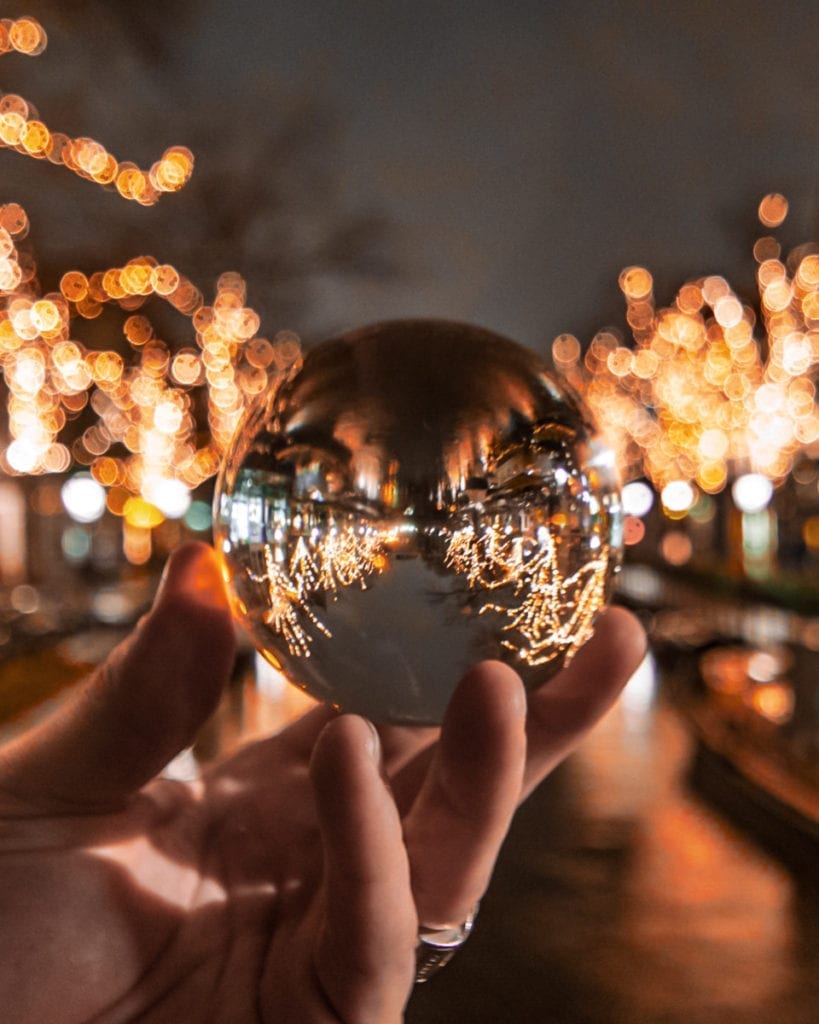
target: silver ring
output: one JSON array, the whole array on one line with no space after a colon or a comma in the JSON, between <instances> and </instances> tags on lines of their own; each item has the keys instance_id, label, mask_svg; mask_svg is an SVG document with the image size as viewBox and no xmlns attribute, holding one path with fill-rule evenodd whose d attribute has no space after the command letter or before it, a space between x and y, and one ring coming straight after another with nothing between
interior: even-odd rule
<instances>
[{"instance_id":1,"label":"silver ring","mask_svg":"<svg viewBox=\"0 0 819 1024\"><path fill-rule=\"evenodd\" d=\"M439 929L419 928L416 950L416 983L422 983L428 980L436 971L445 966L467 939L472 931L479 905L477 904L463 923L454 927Z\"/></svg>"}]
</instances>

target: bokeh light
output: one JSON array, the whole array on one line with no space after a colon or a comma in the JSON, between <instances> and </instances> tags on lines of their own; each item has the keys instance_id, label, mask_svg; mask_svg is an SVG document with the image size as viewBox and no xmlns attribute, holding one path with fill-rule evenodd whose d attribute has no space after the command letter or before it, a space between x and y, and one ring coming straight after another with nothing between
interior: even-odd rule
<instances>
[{"instance_id":1,"label":"bokeh light","mask_svg":"<svg viewBox=\"0 0 819 1024\"><path fill-rule=\"evenodd\" d=\"M686 480L677 480L667 483L661 492L661 500L664 508L671 513L686 513L693 505L696 499L695 491Z\"/></svg>"},{"instance_id":2,"label":"bokeh light","mask_svg":"<svg viewBox=\"0 0 819 1024\"><path fill-rule=\"evenodd\" d=\"M61 498L66 511L70 517L79 523L92 523L101 518L105 511L106 505L106 497L104 488L88 473L81 472L73 475L66 481L61 490Z\"/></svg>"},{"instance_id":3,"label":"bokeh light","mask_svg":"<svg viewBox=\"0 0 819 1024\"><path fill-rule=\"evenodd\" d=\"M626 546L633 546L640 543L644 539L646 531L645 525L642 519L632 515L626 515L624 519L623 528L623 541Z\"/></svg>"},{"instance_id":4,"label":"bokeh light","mask_svg":"<svg viewBox=\"0 0 819 1024\"><path fill-rule=\"evenodd\" d=\"M144 490L145 496L166 518L177 519L184 517L191 505L191 498L189 490L181 481L173 479L160 479L149 483Z\"/></svg>"},{"instance_id":5,"label":"bokeh light","mask_svg":"<svg viewBox=\"0 0 819 1024\"><path fill-rule=\"evenodd\" d=\"M693 543L687 534L680 530L672 530L664 534L661 541L660 548L662 556L669 564L677 567L685 565L691 559L693 552Z\"/></svg>"},{"instance_id":6,"label":"bokeh light","mask_svg":"<svg viewBox=\"0 0 819 1024\"><path fill-rule=\"evenodd\" d=\"M788 212L788 202L784 195L777 193L768 193L761 201L759 205L758 212L759 219L762 225L769 228L774 228L780 226L784 221Z\"/></svg>"},{"instance_id":7,"label":"bokeh light","mask_svg":"<svg viewBox=\"0 0 819 1024\"><path fill-rule=\"evenodd\" d=\"M144 256L90 275L72 269L61 275L59 292L39 294L35 278L16 273L25 255L20 240L28 230L28 217L15 203L0 207L0 307L0 368L8 388L9 444L0 453L0 467L10 475L66 472L73 465L84 466L99 486L141 496L171 519L186 515L191 492L213 475L250 398L299 367L301 352L299 338L290 331L281 331L271 341L258 336L260 317L245 302L245 282L235 272L220 276L212 303L175 268ZM98 317L105 307L122 310L125 351L90 349L77 339L80 322ZM148 299L164 301L190 321L194 339L175 351L157 335L153 322L141 308ZM61 440L87 406L96 419L68 445ZM123 514L114 501L110 510Z\"/></svg>"},{"instance_id":8,"label":"bokeh light","mask_svg":"<svg viewBox=\"0 0 819 1024\"><path fill-rule=\"evenodd\" d=\"M45 123L37 118L32 108L22 97L8 94L0 98L0 144L35 158L45 158L101 186L115 187L121 196L147 206L155 204L164 193L177 192L186 185L192 175L194 162L193 154L184 146L169 147L149 170L142 170L131 162L118 160L99 143L87 137L72 138L60 132L52 132ZM13 21L5 19L0 26L0 54L14 50L29 56L37 56L45 50L48 41L44 28L32 17L23 17Z\"/></svg>"},{"instance_id":9,"label":"bokeh light","mask_svg":"<svg viewBox=\"0 0 819 1024\"><path fill-rule=\"evenodd\" d=\"M773 682L755 686L751 691L749 703L755 712L776 725L782 725L786 723L792 718L795 705L795 695L791 686L782 682Z\"/></svg>"},{"instance_id":10,"label":"bokeh light","mask_svg":"<svg viewBox=\"0 0 819 1024\"><path fill-rule=\"evenodd\" d=\"M584 352L576 338L564 334L554 339L552 351L555 367L584 398L615 452L625 485L644 477L658 493L674 482L686 483L695 495L718 495L739 475L752 472L778 486L801 458L819 456L819 412L817 408L815 379L819 355L819 246L803 245L783 259L779 242L768 234L754 244L759 300L758 312L741 299L724 277L712 275L684 283L669 307L655 307L652 275L637 265L621 271L619 282L626 304L626 318L634 338L629 345L614 330L599 331ZM770 193L761 200L757 214L766 228L776 228L784 222L789 204L780 193ZM686 508L674 498L662 501L666 512L678 517Z\"/></svg>"},{"instance_id":11,"label":"bokeh light","mask_svg":"<svg viewBox=\"0 0 819 1024\"><path fill-rule=\"evenodd\" d=\"M756 473L749 473L738 477L733 483L731 493L737 508L746 513L760 512L767 507L773 495L773 486L770 480L766 477Z\"/></svg>"},{"instance_id":12,"label":"bokeh light","mask_svg":"<svg viewBox=\"0 0 819 1024\"><path fill-rule=\"evenodd\" d=\"M63 532L61 538L61 548L69 562L81 562L89 556L91 549L91 534L80 526L67 527Z\"/></svg>"},{"instance_id":13,"label":"bokeh light","mask_svg":"<svg viewBox=\"0 0 819 1024\"><path fill-rule=\"evenodd\" d=\"M805 545L812 552L819 552L819 516L814 515L807 518L803 524L802 529L802 534Z\"/></svg>"},{"instance_id":14,"label":"bokeh light","mask_svg":"<svg viewBox=\"0 0 819 1024\"><path fill-rule=\"evenodd\" d=\"M188 510L185 514L183 520L186 526L191 530L195 532L205 532L210 531L212 524L212 512L210 504L202 501L197 500L192 502Z\"/></svg>"},{"instance_id":15,"label":"bokeh light","mask_svg":"<svg viewBox=\"0 0 819 1024\"><path fill-rule=\"evenodd\" d=\"M626 514L636 517L642 517L648 514L654 503L654 493L652 489L645 481L637 480L625 484L622 490L622 499L623 509Z\"/></svg>"}]
</instances>

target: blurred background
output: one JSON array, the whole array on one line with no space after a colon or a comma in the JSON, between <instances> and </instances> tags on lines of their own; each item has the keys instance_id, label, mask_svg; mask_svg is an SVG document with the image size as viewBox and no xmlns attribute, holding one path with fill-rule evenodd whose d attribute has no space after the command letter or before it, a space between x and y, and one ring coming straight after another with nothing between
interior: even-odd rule
<instances>
[{"instance_id":1,"label":"blurred background","mask_svg":"<svg viewBox=\"0 0 819 1024\"><path fill-rule=\"evenodd\" d=\"M28 726L128 628L148 603L166 553L187 537L209 538L212 473L245 400L308 345L335 331L390 317L437 316L476 322L536 349L586 397L616 445L627 485L626 556L617 596L645 620L653 651L617 711L522 809L469 947L410 1003L409 1020L583 1024L813 1023L819 999L819 585L819 431L814 388L819 351L819 181L817 155L819 10L814 3L391 2L41 2L7 3L0 85L0 286L5 297L0 336L0 739ZM195 753L200 761L284 720L299 703L270 681L241 678ZM56 405L44 400L41 352L66 342ZM214 369L232 338L251 354L224 379ZM151 434L117 389L123 378L157 425ZM48 47L32 28L13 26L28 14L46 30Z\"/></svg>"}]
</instances>

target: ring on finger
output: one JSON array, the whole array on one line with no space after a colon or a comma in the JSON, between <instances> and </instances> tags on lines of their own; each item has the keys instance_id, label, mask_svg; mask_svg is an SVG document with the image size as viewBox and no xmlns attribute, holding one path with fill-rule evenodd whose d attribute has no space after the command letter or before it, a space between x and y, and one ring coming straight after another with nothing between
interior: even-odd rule
<instances>
[{"instance_id":1,"label":"ring on finger","mask_svg":"<svg viewBox=\"0 0 819 1024\"><path fill-rule=\"evenodd\" d=\"M437 929L419 928L416 950L416 983L423 983L441 968L445 966L467 939L472 931L478 910L478 903L462 924L452 927Z\"/></svg>"}]
</instances>

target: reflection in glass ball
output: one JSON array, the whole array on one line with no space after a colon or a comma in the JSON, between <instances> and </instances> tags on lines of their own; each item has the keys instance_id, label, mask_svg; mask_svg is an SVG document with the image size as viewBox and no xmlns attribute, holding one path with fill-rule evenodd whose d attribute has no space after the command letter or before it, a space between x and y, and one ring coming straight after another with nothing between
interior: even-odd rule
<instances>
[{"instance_id":1,"label":"reflection in glass ball","mask_svg":"<svg viewBox=\"0 0 819 1024\"><path fill-rule=\"evenodd\" d=\"M310 695L381 722L438 723L461 673L481 659L499 658L514 666L529 687L541 684L587 640L620 560L622 516L613 458L573 399L556 386L533 353L488 331L444 321L390 321L342 335L309 350L300 371L252 405L225 461L217 486L215 536L239 615L265 657Z\"/></svg>"}]
</instances>

